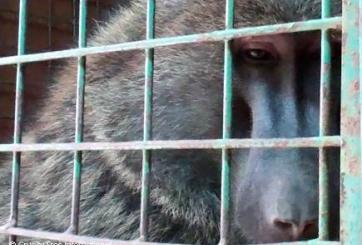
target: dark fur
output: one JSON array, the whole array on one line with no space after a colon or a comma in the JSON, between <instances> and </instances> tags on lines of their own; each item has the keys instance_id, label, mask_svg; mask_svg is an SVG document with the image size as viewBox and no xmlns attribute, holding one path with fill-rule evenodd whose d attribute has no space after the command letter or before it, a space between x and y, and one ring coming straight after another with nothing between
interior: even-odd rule
<instances>
[{"instance_id":1,"label":"dark fur","mask_svg":"<svg viewBox=\"0 0 362 245\"><path fill-rule=\"evenodd\" d=\"M222 114L223 42L215 43L182 45L155 49L155 69L153 135L155 140L188 139L213 139L221 137ZM153 167L152 171L150 241L217 244L220 200L220 166L221 156L218 151L208 150L190 151L155 151L152 156ZM144 51L132 51L97 55L87 57L87 77L85 115L85 140L98 142L142 140L144 71ZM126 152L107 151L103 152L85 152L83 161L80 234L125 239L136 239L139 235L140 172L142 160L141 152ZM73 153L48 153L24 154L22 163L20 226L57 231L65 231L69 224ZM75 87L76 68L74 62L70 62L57 78L55 85L49 89L49 94L35 120L28 121L24 142L70 142L74 141ZM224 1L216 0L157 1L156 32L157 37L206 32L224 28ZM315 0L236 0L236 27L295 21L319 17L320 2ZM90 39L89 45L93 46L145 39L146 8L136 0L129 9L122 9ZM248 109L237 104L234 115L239 130L234 137L249 137L250 124L239 111ZM9 208L8 183L2 183L0 206L1 221L5 222ZM1 179L8 179L10 175L10 164L1 164ZM243 237L235 237L231 244L243 243ZM243 233L242 228L234 234ZM246 217L255 220L259 217Z\"/></svg>"}]
</instances>

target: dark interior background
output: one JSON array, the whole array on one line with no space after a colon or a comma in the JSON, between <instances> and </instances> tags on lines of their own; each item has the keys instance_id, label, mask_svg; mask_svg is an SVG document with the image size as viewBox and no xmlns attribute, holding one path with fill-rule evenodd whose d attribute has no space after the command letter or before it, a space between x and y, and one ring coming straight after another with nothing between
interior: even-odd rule
<instances>
[{"instance_id":1,"label":"dark interior background","mask_svg":"<svg viewBox=\"0 0 362 245\"><path fill-rule=\"evenodd\" d=\"M27 53L34 53L55 50L61 50L76 46L77 40L77 24L79 0L28 0L27 37ZM12 143L14 113L15 95L16 65L9 65L7 66L0 66L0 143ZM30 63L25 66L25 115L36 108L37 101L41 96L48 81L51 73L57 65L57 61L47 61L45 62ZM15 0L0 0L0 57L16 55L17 51L18 15L19 1ZM109 13L117 4L126 5L130 2L127 0L87 0L88 4L88 28L90 33L97 21L101 21L109 17Z\"/></svg>"}]
</instances>

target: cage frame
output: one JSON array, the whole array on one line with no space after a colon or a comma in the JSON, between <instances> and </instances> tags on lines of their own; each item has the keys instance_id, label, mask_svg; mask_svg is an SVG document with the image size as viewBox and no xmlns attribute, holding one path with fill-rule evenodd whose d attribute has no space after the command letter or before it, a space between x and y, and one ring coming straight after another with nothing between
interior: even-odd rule
<instances>
[{"instance_id":1,"label":"cage frame","mask_svg":"<svg viewBox=\"0 0 362 245\"><path fill-rule=\"evenodd\" d=\"M151 151L157 149L217 149L222 151L221 163L222 165L221 198L220 245L227 244L230 198L230 164L229 149L258 147L272 148L313 147L319 149L319 239L300 242L292 242L287 244L360 244L362 240L362 189L361 144L362 130L361 119L362 99L360 91L362 76L362 38L362 15L360 11L362 7L362 0L350 0L342 1L342 17L331 17L331 0L322 0L321 19L254 27L234 28L234 0L226 0L225 29L211 32L163 38L155 38L155 0L147 0L147 28L145 40L93 47L86 47L86 32L87 0L79 0L78 48L31 54L26 54L26 34L27 0L19 0L18 52L16 56L0 57L0 65L16 65L16 86L14 132L13 144L0 144L0 152L13 152L10 219L8 224L0 227L0 233L9 235L9 242L15 242L17 236L21 236L67 242L120 245L139 244L155 245L160 243L147 242L148 220L147 209L149 205L151 162ZM232 58L230 44L232 39L242 37L281 33L291 33L313 30L321 30L321 58L320 115L319 136L303 138L243 139L231 139ZM224 70L223 133L222 139L210 140L182 140L156 141L152 140L152 109L154 49L159 47L210 41L224 41ZM79 227L79 212L82 154L86 150L141 150L143 155L142 172L140 237L137 241L123 241L82 236L77 235ZM103 143L83 142L83 115L86 62L86 55L128 50L145 50L144 124L143 131L143 141ZM24 64L32 62L46 61L74 57L78 59L76 112L75 125L75 143L22 144L22 134L24 82ZM19 183L21 164L21 153L31 151L74 151L73 183L71 216L69 228L66 233L39 231L17 227L19 192ZM330 96L331 49L328 32L333 29L342 29L342 35L341 134L334 136L326 136L328 126L327 122ZM325 147L340 147L341 151L341 175L340 241L326 241L328 237L328 186L327 165L324 152Z\"/></svg>"}]
</instances>

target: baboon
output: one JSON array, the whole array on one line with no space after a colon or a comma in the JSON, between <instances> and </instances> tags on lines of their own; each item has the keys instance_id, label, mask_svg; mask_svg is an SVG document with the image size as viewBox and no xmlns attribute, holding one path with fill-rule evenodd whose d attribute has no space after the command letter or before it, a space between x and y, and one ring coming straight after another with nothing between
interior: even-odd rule
<instances>
[{"instance_id":1,"label":"baboon","mask_svg":"<svg viewBox=\"0 0 362 245\"><path fill-rule=\"evenodd\" d=\"M320 31L280 34L232 39L233 73L233 97L232 138L306 137L318 135L320 62ZM229 244L261 243L300 240L315 238L318 232L318 149L259 149L231 150L232 185L231 189L232 197ZM224 42L209 42L155 48L153 114L153 140L212 139L222 138L223 90L223 66ZM221 153L217 150L160 150L152 152L151 198L149 234L149 241L206 244L217 244L219 231ZM144 66L144 50L88 55L87 63L84 134L86 142L108 142L142 140L143 122ZM142 153L136 151L106 151L102 152L83 152L80 234L121 239L135 239L139 237L140 201ZM68 229L71 199L73 153L53 152L23 154L22 164L19 226L61 232ZM56 77L38 111L25 125L24 142L74 142L76 62L69 61ZM225 0L195 0L156 1L156 37L163 37L207 32L224 28ZM235 28L320 18L320 0L235 0ZM145 39L146 1L134 0L127 9L122 8L93 34L89 41L89 47ZM340 39L332 35L331 39L333 48L331 125L330 134L338 133L340 62ZM329 170L331 195L330 222L331 239L338 239L338 168ZM1 189L1 220L5 223L8 216L9 192L4 180ZM11 164L2 163L1 168L1 179L8 179ZM341 14L341 1L333 1L333 15ZM331 149L328 160L336 162L338 152Z\"/></svg>"}]
</instances>

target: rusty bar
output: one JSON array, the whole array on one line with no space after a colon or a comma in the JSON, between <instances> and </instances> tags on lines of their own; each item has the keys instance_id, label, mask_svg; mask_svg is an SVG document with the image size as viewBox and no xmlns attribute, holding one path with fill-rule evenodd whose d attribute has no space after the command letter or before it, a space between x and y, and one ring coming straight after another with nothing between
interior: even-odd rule
<instances>
[{"instance_id":1,"label":"rusty bar","mask_svg":"<svg viewBox=\"0 0 362 245\"><path fill-rule=\"evenodd\" d=\"M145 77L144 100L144 114L143 137L144 142L148 141L152 139L152 111L153 89L154 60L154 49L145 49ZM148 225L148 209L149 205L150 185L151 163L151 151L144 149L142 151L143 156L142 169L142 182L141 197L141 201L140 234L140 241L147 241ZM147 24L146 39L150 40L154 38L154 29L155 7L155 0L147 0Z\"/></svg>"},{"instance_id":2,"label":"rusty bar","mask_svg":"<svg viewBox=\"0 0 362 245\"><path fill-rule=\"evenodd\" d=\"M221 184L221 204L220 227L220 238L219 245L226 245L229 234L230 208L230 151L226 148L222 148L222 161ZM230 139L231 135L232 111L232 83L233 63L231 45L231 40L225 40L224 45L224 70L223 113L223 140ZM229 30L233 29L234 23L234 0L226 0L225 15L225 29Z\"/></svg>"},{"instance_id":3,"label":"rusty bar","mask_svg":"<svg viewBox=\"0 0 362 245\"><path fill-rule=\"evenodd\" d=\"M83 130L84 112L83 114L84 106L84 94L86 79L86 57L78 57L77 87L76 102L75 134L75 143L79 143L83 141ZM82 157L82 151L75 151L74 154L73 186L72 193L72 198L71 217L70 226L67 231L72 233L77 234L79 229L80 196L81 188L81 179ZM79 31L78 44L80 48L86 47L86 31L87 11L86 0L79 0Z\"/></svg>"},{"instance_id":4,"label":"rusty bar","mask_svg":"<svg viewBox=\"0 0 362 245\"><path fill-rule=\"evenodd\" d=\"M24 64L17 64L16 79L15 111L14 128L14 133L13 140L14 144L21 144L22 140L23 109L24 85ZM9 222L8 226L13 227L17 227L18 217L19 200L20 180L21 156L21 152L13 152L12 172L11 189L11 194L10 215ZM18 36L18 56L25 54L26 48L26 34L27 28L26 24L27 14L27 0L20 0L19 5L19 13ZM9 238L9 243L16 243L16 236L12 235Z\"/></svg>"},{"instance_id":5,"label":"rusty bar","mask_svg":"<svg viewBox=\"0 0 362 245\"><path fill-rule=\"evenodd\" d=\"M19 152L54 151L89 151L112 150L141 150L145 149L149 150L172 149L221 149L225 148L229 149L246 148L298 148L339 147L343 144L341 136L326 136L322 138L317 137L301 138L290 138L268 139L232 139L224 140L220 139L212 140L185 140L163 141L152 141L108 142L101 142L95 143L91 142L73 143L55 143L33 144L0 144L0 152L10 152L14 151Z\"/></svg>"},{"instance_id":6,"label":"rusty bar","mask_svg":"<svg viewBox=\"0 0 362 245\"><path fill-rule=\"evenodd\" d=\"M340 239L343 244L355 245L361 244L362 238L362 217L361 184L361 158L360 117L359 103L360 97L360 75L359 52L358 54L359 46L359 0L343 1L343 7L342 24L343 28L342 35L342 73L341 96L341 135L344 139L344 143L341 149L341 167L340 226Z\"/></svg>"},{"instance_id":7,"label":"rusty bar","mask_svg":"<svg viewBox=\"0 0 362 245\"><path fill-rule=\"evenodd\" d=\"M333 241L329 241L313 240L309 240L307 241L303 241L291 242L273 243L269 243L266 245L339 245L343 244L341 242ZM263 244L258 244L261 245Z\"/></svg>"},{"instance_id":8,"label":"rusty bar","mask_svg":"<svg viewBox=\"0 0 362 245\"><path fill-rule=\"evenodd\" d=\"M267 34L287 33L302 32L307 31L329 29L341 29L341 18L339 17L330 18L321 20L312 20L301 22L297 22L282 24L271 25L255 27L248 27L237 29L223 30L206 33L187 35L154 39L129 42L103 46L83 48L69 49L60 51L46 52L21 56L12 56L0 58L0 65L5 65L43 61L51 59L58 59L74 57L118 51L126 51L177 45L200 42L211 42L228 40L248 36L269 35Z\"/></svg>"},{"instance_id":9,"label":"rusty bar","mask_svg":"<svg viewBox=\"0 0 362 245\"><path fill-rule=\"evenodd\" d=\"M51 240L65 243L65 245L69 244L74 245L134 245L186 245L188 244L162 243L144 242L136 240L127 241L110 239L104 238L98 238L86 236L75 235L67 233L60 233L43 231L39 231L21 228L10 228L4 229L0 228L0 234L13 234L18 236L27 237L31 237L31 238ZM18 245L30 245L33 243L23 243ZM44 245L48 244L50 245L53 243L47 242L43 242ZM32 244L40 244L35 242ZM54 243L55 245L60 243Z\"/></svg>"},{"instance_id":10,"label":"rusty bar","mask_svg":"<svg viewBox=\"0 0 362 245\"><path fill-rule=\"evenodd\" d=\"M24 237L39 238L49 240L53 240L62 242L67 243L99 245L186 245L188 244L162 243L144 242L136 240L127 241L117 240L102 238L97 238L85 236L74 235L65 233L61 233L42 231L38 231L20 228L10 228L4 229L0 228L0 234L11 234ZM286 244L290 245L341 245L342 243L334 241L327 242L329 241L310 240L308 241L292 242ZM286 243L275 243L270 245L285 245Z\"/></svg>"},{"instance_id":11,"label":"rusty bar","mask_svg":"<svg viewBox=\"0 0 362 245\"><path fill-rule=\"evenodd\" d=\"M321 70L320 93L320 107L319 130L319 136L324 136L328 134L329 122L330 98L331 76L331 46L329 38L329 30L321 30ZM319 225L319 240L328 240L329 236L328 228L329 220L329 203L328 166L326 160L326 150L320 147L319 152L319 219L318 217ZM331 15L331 0L321 0L322 8L321 19L329 18Z\"/></svg>"},{"instance_id":12,"label":"rusty bar","mask_svg":"<svg viewBox=\"0 0 362 245\"><path fill-rule=\"evenodd\" d=\"M359 84L359 88L362 88L362 46L362 15L360 12L359 17L359 68L359 79L360 77ZM360 114L360 140L362 140L362 94L360 90L360 108L359 106ZM359 0L359 8L361 12L362 6L362 0ZM361 141L360 158L362 162L362 143ZM362 175L362 166L360 167L361 171L361 177ZM362 191L362 180L361 182L361 193ZM362 197L362 192L361 195Z\"/></svg>"}]
</instances>

